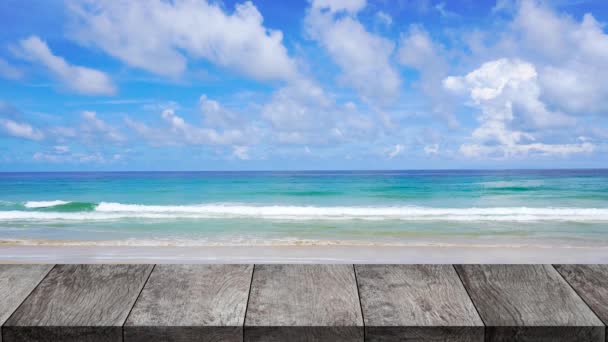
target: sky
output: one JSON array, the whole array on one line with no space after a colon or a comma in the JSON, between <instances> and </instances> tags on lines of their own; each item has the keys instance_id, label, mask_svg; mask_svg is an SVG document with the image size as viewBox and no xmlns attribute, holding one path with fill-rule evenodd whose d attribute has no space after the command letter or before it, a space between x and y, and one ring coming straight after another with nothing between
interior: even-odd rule
<instances>
[{"instance_id":1,"label":"sky","mask_svg":"<svg viewBox=\"0 0 608 342\"><path fill-rule=\"evenodd\" d=\"M117 0L98 1L78 0L2 0L0 10L0 171L222 170L599 168L608 167L608 6L604 0L483 0L313 0L309 1Z\"/></svg>"}]
</instances>

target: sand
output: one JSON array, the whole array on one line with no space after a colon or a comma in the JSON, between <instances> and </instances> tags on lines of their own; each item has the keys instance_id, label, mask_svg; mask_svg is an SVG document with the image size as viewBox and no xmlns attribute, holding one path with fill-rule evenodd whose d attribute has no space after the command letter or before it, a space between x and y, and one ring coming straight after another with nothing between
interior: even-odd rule
<instances>
[{"instance_id":1,"label":"sand","mask_svg":"<svg viewBox=\"0 0 608 342\"><path fill-rule=\"evenodd\" d=\"M12 246L2 245L0 249L0 263L608 263L608 247L494 247L456 247L452 246L444 247L430 246L426 247L372 246L239 246L153 247L115 246Z\"/></svg>"}]
</instances>

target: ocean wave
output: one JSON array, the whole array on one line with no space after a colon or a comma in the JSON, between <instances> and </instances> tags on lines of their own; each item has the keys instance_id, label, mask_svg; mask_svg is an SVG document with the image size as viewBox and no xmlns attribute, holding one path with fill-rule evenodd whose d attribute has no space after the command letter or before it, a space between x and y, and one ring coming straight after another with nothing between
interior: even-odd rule
<instances>
[{"instance_id":1,"label":"ocean wave","mask_svg":"<svg viewBox=\"0 0 608 342\"><path fill-rule=\"evenodd\" d=\"M97 207L97 203L85 202L76 202L57 200L52 201L31 201L25 202L24 207L28 209L47 211L62 212L77 212L92 211Z\"/></svg>"},{"instance_id":2,"label":"ocean wave","mask_svg":"<svg viewBox=\"0 0 608 342\"><path fill-rule=\"evenodd\" d=\"M34 209L39 208L45 208L52 207L67 204L71 202L60 200L53 200L49 201L29 201L25 202L24 207Z\"/></svg>"},{"instance_id":3,"label":"ocean wave","mask_svg":"<svg viewBox=\"0 0 608 342\"><path fill-rule=\"evenodd\" d=\"M102 202L87 211L22 211L18 210L0 211L0 221L36 220L40 221L51 220L86 221L132 219L166 219L170 220L189 219L255 219L304 221L311 220L371 220L428 221L491 221L514 222L544 221L593 222L608 222L608 208L549 208L513 207L479 208L445 208L402 206L383 207L337 206L332 207L308 206L253 205L241 204L162 205L145 205ZM67 202L59 206L78 202Z\"/></svg>"}]
</instances>

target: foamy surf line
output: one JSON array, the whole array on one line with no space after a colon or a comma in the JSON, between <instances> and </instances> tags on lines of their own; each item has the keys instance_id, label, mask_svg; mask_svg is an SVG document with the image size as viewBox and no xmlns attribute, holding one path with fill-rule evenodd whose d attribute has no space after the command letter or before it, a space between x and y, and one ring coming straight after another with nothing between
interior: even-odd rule
<instances>
[{"instance_id":1,"label":"foamy surf line","mask_svg":"<svg viewBox=\"0 0 608 342\"><path fill-rule=\"evenodd\" d=\"M303 221L316 220L363 220L376 221L380 220L461 222L482 221L517 222L549 221L578 222L608 222L608 208L534 208L530 207L478 208L442 208L403 206L379 207L347 206L333 207L309 206L283 206L231 204L171 205L145 205L102 202L94 205L90 211L63 212L53 211L53 207L59 207L77 202L58 201L27 201L24 206L30 209L43 208L47 211L25 210L14 210L0 211L0 221L93 221L135 219L159 219L163 220L200 219L250 219Z\"/></svg>"},{"instance_id":2,"label":"foamy surf line","mask_svg":"<svg viewBox=\"0 0 608 342\"><path fill-rule=\"evenodd\" d=\"M63 205L67 204L72 202L57 200L53 200L51 201L28 201L23 205L27 208L45 208Z\"/></svg>"},{"instance_id":3,"label":"foamy surf line","mask_svg":"<svg viewBox=\"0 0 608 342\"><path fill-rule=\"evenodd\" d=\"M574 245L565 243L549 244L523 243L468 243L446 242L376 242L349 240L327 240L293 239L236 241L232 242L228 241L219 242L191 239L176 240L150 239L104 240L99 241L83 240L42 240L20 239L5 239L0 241L0 246L20 246L77 247L299 247L330 246L343 247L388 247L421 248L427 247L442 248L494 248L517 249L527 248L544 249L560 248L567 249L599 249L608 250L608 246L598 245Z\"/></svg>"}]
</instances>

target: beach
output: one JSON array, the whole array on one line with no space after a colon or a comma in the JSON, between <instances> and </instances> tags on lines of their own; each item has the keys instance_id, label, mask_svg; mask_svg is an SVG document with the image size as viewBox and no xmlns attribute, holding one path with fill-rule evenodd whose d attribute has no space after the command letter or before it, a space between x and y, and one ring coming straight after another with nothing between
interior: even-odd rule
<instances>
[{"instance_id":1,"label":"beach","mask_svg":"<svg viewBox=\"0 0 608 342\"><path fill-rule=\"evenodd\" d=\"M242 246L180 247L104 247L100 246L90 247L68 246L1 246L0 251L0 259L4 263L156 263L164 264L181 263L211 263L215 264L250 263L321 263L390 264L394 263L405 264L492 263L528 264L574 263L578 264L599 263L608 263L608 247L587 247L583 248L561 247L520 247L514 248L490 246L464 247L455 246L445 247L343 246L279 246L257 247Z\"/></svg>"},{"instance_id":2,"label":"beach","mask_svg":"<svg viewBox=\"0 0 608 342\"><path fill-rule=\"evenodd\" d=\"M289 262L402 263L506 263L605 262L608 249L608 170L509 170L505 171L386 171L222 172L24 173L0 175L0 260L4 262L222 262Z\"/></svg>"}]
</instances>

